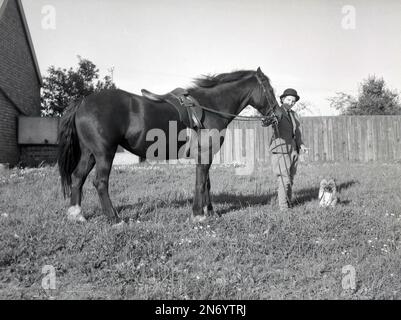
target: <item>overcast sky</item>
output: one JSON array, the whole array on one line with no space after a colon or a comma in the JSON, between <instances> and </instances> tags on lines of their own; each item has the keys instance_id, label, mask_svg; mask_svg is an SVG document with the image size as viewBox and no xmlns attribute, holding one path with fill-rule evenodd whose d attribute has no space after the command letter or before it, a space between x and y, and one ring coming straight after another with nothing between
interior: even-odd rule
<instances>
[{"instance_id":1,"label":"overcast sky","mask_svg":"<svg viewBox=\"0 0 401 320\"><path fill-rule=\"evenodd\" d=\"M241 0L113 0L22 0L42 74L52 65L59 67L77 66L77 55L87 58L96 64L104 75L110 67L114 67L114 80L119 88L138 94L141 88L162 92L173 89L178 86L189 86L193 78L203 74L226 72L242 69L255 69L259 66L269 76L278 96L286 87L295 87L303 100L312 103L314 115L326 115L335 114L326 99L339 91L356 94L360 82L370 74L384 77L390 88L401 90L401 0L372 1L368 0L332 1L316 0L305 1ZM56 15L53 30L51 16L53 8Z\"/></svg>"}]
</instances>

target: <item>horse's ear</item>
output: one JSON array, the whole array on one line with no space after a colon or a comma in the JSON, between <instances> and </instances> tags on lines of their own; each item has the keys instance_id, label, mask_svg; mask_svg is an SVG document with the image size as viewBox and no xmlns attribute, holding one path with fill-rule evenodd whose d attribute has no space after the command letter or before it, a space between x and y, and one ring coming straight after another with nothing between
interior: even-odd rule
<instances>
[{"instance_id":1,"label":"horse's ear","mask_svg":"<svg viewBox=\"0 0 401 320\"><path fill-rule=\"evenodd\" d=\"M257 74L260 75L263 73L260 67L258 67L257 70Z\"/></svg>"}]
</instances>

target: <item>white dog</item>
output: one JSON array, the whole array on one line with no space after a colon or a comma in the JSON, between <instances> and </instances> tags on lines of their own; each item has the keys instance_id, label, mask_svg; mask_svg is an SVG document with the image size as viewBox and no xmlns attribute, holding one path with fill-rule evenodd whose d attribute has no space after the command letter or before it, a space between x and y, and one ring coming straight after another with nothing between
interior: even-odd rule
<instances>
[{"instance_id":1,"label":"white dog","mask_svg":"<svg viewBox=\"0 0 401 320\"><path fill-rule=\"evenodd\" d=\"M326 179L323 179L320 184L319 195L320 207L330 207L328 206L334 207L337 203L338 199L337 194L337 188L334 179L330 179L328 182Z\"/></svg>"}]
</instances>

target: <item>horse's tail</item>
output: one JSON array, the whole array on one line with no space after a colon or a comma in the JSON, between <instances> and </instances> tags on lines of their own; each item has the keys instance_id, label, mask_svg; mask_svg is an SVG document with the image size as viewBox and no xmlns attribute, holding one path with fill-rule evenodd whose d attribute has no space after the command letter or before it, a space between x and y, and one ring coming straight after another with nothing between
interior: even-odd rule
<instances>
[{"instance_id":1,"label":"horse's tail","mask_svg":"<svg viewBox=\"0 0 401 320\"><path fill-rule=\"evenodd\" d=\"M71 177L73 172L78 164L81 154L80 146L75 123L76 113L83 100L80 101L71 103L67 109L66 113L62 118L60 122L58 138L58 151L57 160L59 168L59 172L61 177L61 182L64 198L70 195L72 182Z\"/></svg>"}]
</instances>

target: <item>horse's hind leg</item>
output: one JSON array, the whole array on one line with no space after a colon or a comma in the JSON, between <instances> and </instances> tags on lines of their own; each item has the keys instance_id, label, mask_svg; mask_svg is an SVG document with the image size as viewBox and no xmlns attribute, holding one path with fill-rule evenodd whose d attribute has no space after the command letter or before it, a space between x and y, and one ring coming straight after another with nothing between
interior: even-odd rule
<instances>
[{"instance_id":1,"label":"horse's hind leg","mask_svg":"<svg viewBox=\"0 0 401 320\"><path fill-rule=\"evenodd\" d=\"M103 212L112 222L116 223L120 222L120 218L118 217L117 213L113 207L109 195L108 186L109 188L109 178L116 149L111 153L104 153L95 155L96 163L96 176L94 181L94 185L97 190L100 199L101 205Z\"/></svg>"},{"instance_id":2,"label":"horse's hind leg","mask_svg":"<svg viewBox=\"0 0 401 320\"><path fill-rule=\"evenodd\" d=\"M207 173L207 177L205 194L205 198L204 202L206 205L207 212L205 213L209 216L214 216L214 212L215 214L211 200L210 192L211 186L210 181L209 170ZM204 210L205 212L205 209Z\"/></svg>"},{"instance_id":3,"label":"horse's hind leg","mask_svg":"<svg viewBox=\"0 0 401 320\"><path fill-rule=\"evenodd\" d=\"M82 189L86 179L88 175L94 166L95 160L92 154L86 149L81 149L81 156L79 162L72 175L71 194L70 204L72 204L68 210L68 219L75 221L85 222L86 220L82 214L81 206L82 194Z\"/></svg>"}]
</instances>

